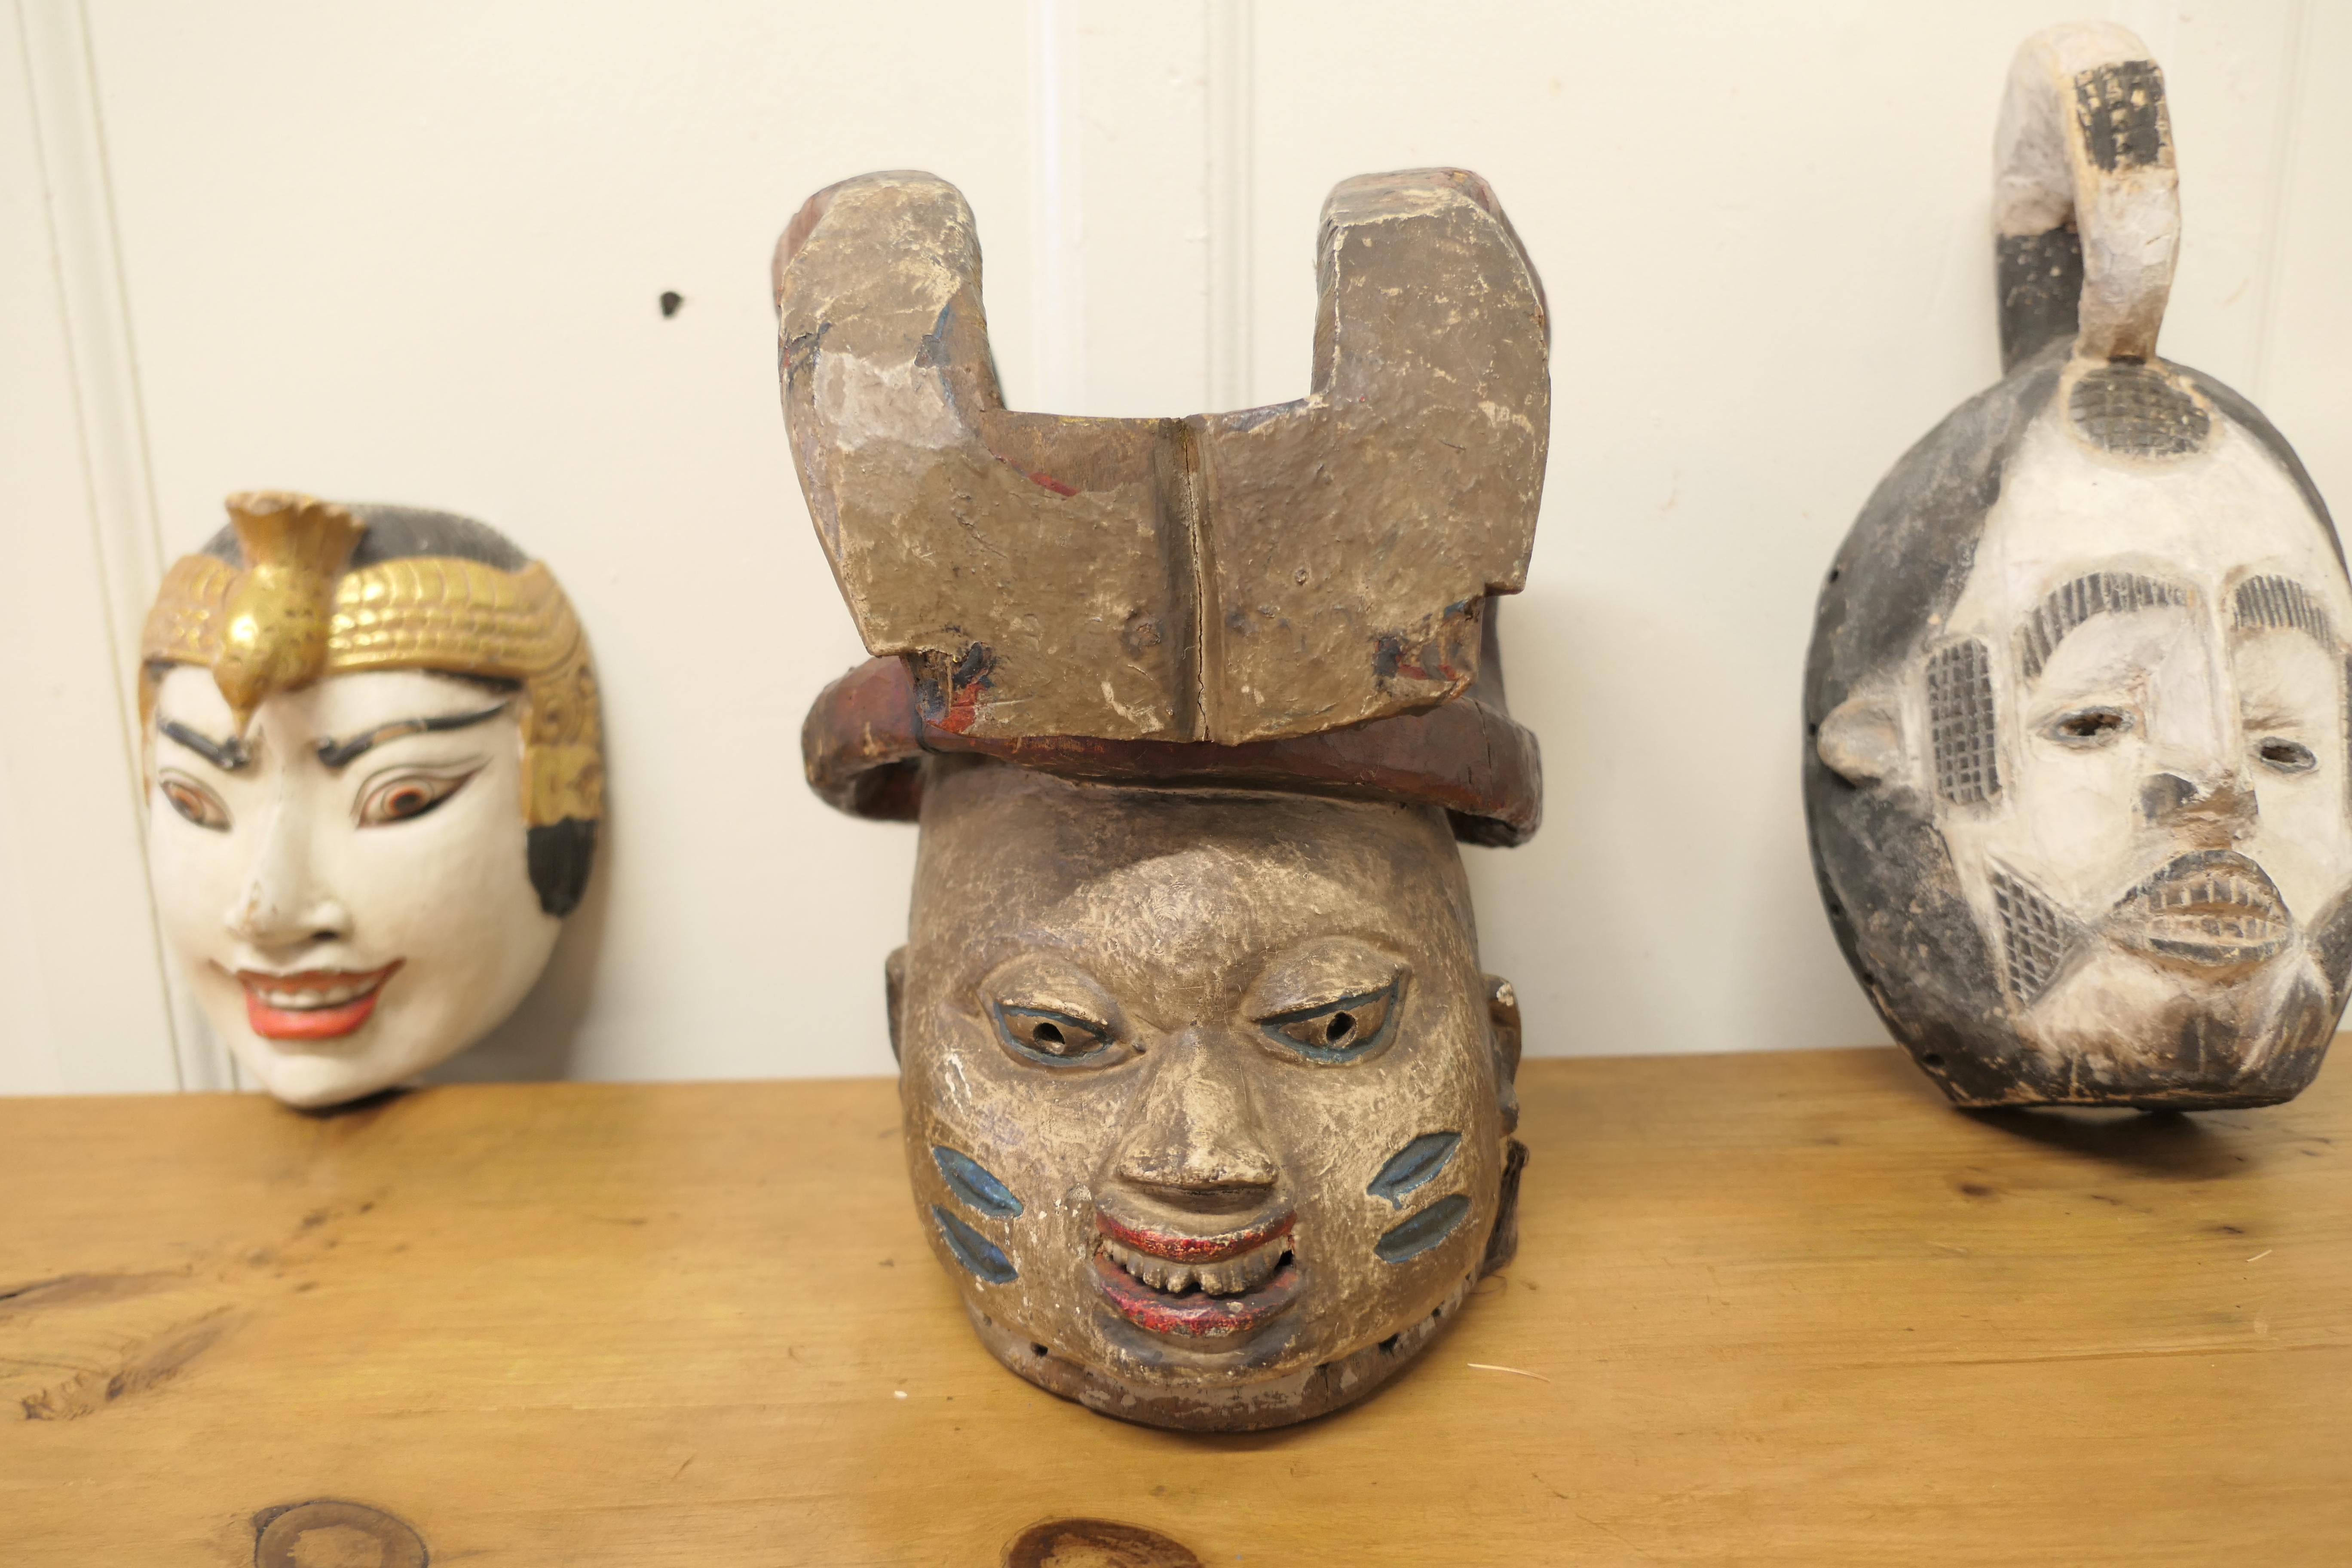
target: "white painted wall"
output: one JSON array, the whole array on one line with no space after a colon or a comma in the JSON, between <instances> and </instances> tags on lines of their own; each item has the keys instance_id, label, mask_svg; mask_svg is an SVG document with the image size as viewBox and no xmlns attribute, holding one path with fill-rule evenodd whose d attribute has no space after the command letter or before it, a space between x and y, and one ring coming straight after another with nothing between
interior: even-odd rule
<instances>
[{"instance_id":1,"label":"white painted wall","mask_svg":"<svg viewBox=\"0 0 2352 1568\"><path fill-rule=\"evenodd\" d=\"M1536 1053L1717 1050L1872 1041L1879 1031L1838 959L1810 882L1797 791L1797 688L1818 574L1872 484L1914 438L1996 374L1987 210L1991 122L2015 43L2072 9L2024 0L1775 0L1657 5L1276 0L622 4L455 0L362 8L257 0L10 0L0 18L0 492L10 570L0 660L0 1090L211 1087L230 1075L158 969L129 762L124 653L160 566L215 528L225 492L260 485L445 507L488 519L555 566L592 631L605 691L614 815L595 883L541 987L462 1073L651 1078L886 1072L879 963L902 928L914 834L832 815L801 784L797 727L812 695L861 654L804 518L777 411L765 261L773 235L810 191L869 168L924 166L960 184L980 216L999 363L1015 403L1084 414L1172 414L1296 396L1308 374L1314 226L1323 193L1351 172L1450 162L1491 178L1544 274L1556 317L1553 466L1530 588L1504 616L1514 706L1546 743L1549 826L1526 850L1470 851L1489 964L1518 981ZM2147 36L2170 76L2188 230L2165 349L2254 395L2352 510L2352 315L2342 259L2352 251L2352 6L2342 0L2128 1L2111 12Z\"/></svg>"}]
</instances>

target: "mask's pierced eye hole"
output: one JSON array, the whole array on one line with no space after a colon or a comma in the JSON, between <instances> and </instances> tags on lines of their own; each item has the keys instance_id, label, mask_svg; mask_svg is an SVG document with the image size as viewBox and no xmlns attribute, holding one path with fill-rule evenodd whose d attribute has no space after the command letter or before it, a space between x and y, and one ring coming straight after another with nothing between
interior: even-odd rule
<instances>
[{"instance_id":1,"label":"mask's pierced eye hole","mask_svg":"<svg viewBox=\"0 0 2352 1568\"><path fill-rule=\"evenodd\" d=\"M158 787L177 814L191 824L214 831L226 831L230 826L230 816L226 806L214 793L194 781L180 775L167 774L158 779Z\"/></svg>"},{"instance_id":2,"label":"mask's pierced eye hole","mask_svg":"<svg viewBox=\"0 0 2352 1568\"><path fill-rule=\"evenodd\" d=\"M2105 746L2132 730L2133 721L2129 713L2116 708L2098 707L2085 709L2063 715L2050 725L2047 732L2051 738L2063 743L2079 747Z\"/></svg>"},{"instance_id":3,"label":"mask's pierced eye hole","mask_svg":"<svg viewBox=\"0 0 2352 1568\"><path fill-rule=\"evenodd\" d=\"M1018 1055L1046 1063L1073 1063L1098 1055L1110 1041L1111 1030L1107 1026L1058 1010L998 1004L993 1009L1000 1036L1007 1046Z\"/></svg>"},{"instance_id":4,"label":"mask's pierced eye hole","mask_svg":"<svg viewBox=\"0 0 2352 1568\"><path fill-rule=\"evenodd\" d=\"M2294 742L2276 737L2263 739L2257 746L2257 753L2263 763L2276 771L2288 773L2308 772L2316 766L2317 758L2310 748Z\"/></svg>"},{"instance_id":5,"label":"mask's pierced eye hole","mask_svg":"<svg viewBox=\"0 0 2352 1568\"><path fill-rule=\"evenodd\" d=\"M1397 1000L1395 984L1378 992L1350 996L1310 1009L1279 1014L1260 1020L1260 1026L1276 1039L1317 1060L1334 1061L1357 1058L1387 1039Z\"/></svg>"},{"instance_id":6,"label":"mask's pierced eye hole","mask_svg":"<svg viewBox=\"0 0 2352 1568\"><path fill-rule=\"evenodd\" d=\"M459 791L473 774L469 772L457 774L404 772L372 786L362 798L355 813L362 826L382 826L412 820L432 812Z\"/></svg>"}]
</instances>

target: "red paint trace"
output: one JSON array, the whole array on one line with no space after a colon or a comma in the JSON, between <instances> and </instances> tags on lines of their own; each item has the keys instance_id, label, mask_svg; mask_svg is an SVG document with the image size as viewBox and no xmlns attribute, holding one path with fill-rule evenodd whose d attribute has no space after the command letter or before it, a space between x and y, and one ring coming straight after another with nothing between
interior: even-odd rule
<instances>
[{"instance_id":1,"label":"red paint trace","mask_svg":"<svg viewBox=\"0 0 2352 1568\"><path fill-rule=\"evenodd\" d=\"M375 972L308 971L284 974L239 970L236 976L245 988L248 1024L256 1034L265 1038L286 1040L315 1040L337 1038L354 1033L372 1017L384 984L405 961L398 961ZM264 999L263 990L278 993L341 989L365 983L366 991L346 1002L321 1007L280 1007Z\"/></svg>"},{"instance_id":2,"label":"red paint trace","mask_svg":"<svg viewBox=\"0 0 2352 1568\"><path fill-rule=\"evenodd\" d=\"M1243 1295L1221 1298L1192 1290L1178 1296L1157 1290L1130 1276L1108 1256L1098 1253L1093 1258L1098 1286L1112 1307L1129 1321L1149 1331L1200 1338L1216 1338L1253 1332L1288 1308L1299 1293L1303 1276L1296 1261L1286 1263L1260 1289Z\"/></svg>"},{"instance_id":3,"label":"red paint trace","mask_svg":"<svg viewBox=\"0 0 2352 1568\"><path fill-rule=\"evenodd\" d=\"M1139 1228L1098 1209L1096 1221L1099 1233L1132 1250L1177 1262L1193 1264L1216 1263L1241 1255L1289 1232L1295 1221L1295 1210L1242 1230L1206 1237Z\"/></svg>"},{"instance_id":4,"label":"red paint trace","mask_svg":"<svg viewBox=\"0 0 2352 1568\"><path fill-rule=\"evenodd\" d=\"M967 732L976 720L978 700L982 687L979 680L953 687L950 703L938 726L950 733L961 734Z\"/></svg>"}]
</instances>

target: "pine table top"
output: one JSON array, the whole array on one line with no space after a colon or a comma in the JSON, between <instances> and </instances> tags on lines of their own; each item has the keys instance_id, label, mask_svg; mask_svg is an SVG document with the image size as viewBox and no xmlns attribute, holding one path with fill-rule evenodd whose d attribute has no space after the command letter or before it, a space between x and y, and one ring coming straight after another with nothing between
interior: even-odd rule
<instances>
[{"instance_id":1,"label":"pine table top","mask_svg":"<svg viewBox=\"0 0 2352 1568\"><path fill-rule=\"evenodd\" d=\"M1412 1370L1360 1406L1297 1428L1242 1437L1165 1434L1089 1415L1003 1372L975 1342L916 1224L888 1081L439 1087L317 1117L239 1095L0 1100L0 1559L10 1564L321 1568L527 1565L934 1564L996 1568L1024 1530L1053 1518L1103 1518L1162 1532L1207 1563L2278 1564L2352 1563L2352 1069L2340 1065L2289 1107L2190 1116L1955 1112L1892 1050L1529 1061L1520 1253ZM1186 1559L1109 1538L1021 1561L1149 1566Z\"/></svg>"}]
</instances>

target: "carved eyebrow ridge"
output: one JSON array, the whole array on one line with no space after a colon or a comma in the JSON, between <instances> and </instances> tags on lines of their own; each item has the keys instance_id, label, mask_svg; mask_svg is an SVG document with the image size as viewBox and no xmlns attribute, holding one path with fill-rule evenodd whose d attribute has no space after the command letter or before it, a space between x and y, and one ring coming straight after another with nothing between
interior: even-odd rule
<instances>
[{"instance_id":1,"label":"carved eyebrow ridge","mask_svg":"<svg viewBox=\"0 0 2352 1568\"><path fill-rule=\"evenodd\" d=\"M2326 608L2296 582L2280 575L2252 577L2238 585L2234 598L2234 624L2239 630L2276 627L2302 630L2330 653L2336 649L2331 620Z\"/></svg>"},{"instance_id":2,"label":"carved eyebrow ridge","mask_svg":"<svg viewBox=\"0 0 2352 1568\"><path fill-rule=\"evenodd\" d=\"M2117 572L2096 572L2081 576L2051 592L2016 633L2020 663L2028 679L2037 679L2048 658L2069 633L2095 616L2189 604L2188 591L2179 585L2141 574Z\"/></svg>"},{"instance_id":3,"label":"carved eyebrow ridge","mask_svg":"<svg viewBox=\"0 0 2352 1568\"><path fill-rule=\"evenodd\" d=\"M465 729L489 720L504 711L508 703L502 701L478 712L405 719L377 726L339 743L331 737L315 742L314 750L322 764L331 770L340 770L377 745L413 734L444 732Z\"/></svg>"},{"instance_id":4,"label":"carved eyebrow ridge","mask_svg":"<svg viewBox=\"0 0 2352 1568\"><path fill-rule=\"evenodd\" d=\"M235 772L249 764L254 755L244 738L233 735L223 741L216 741L174 720L158 718L159 732L199 754L223 771Z\"/></svg>"}]
</instances>

